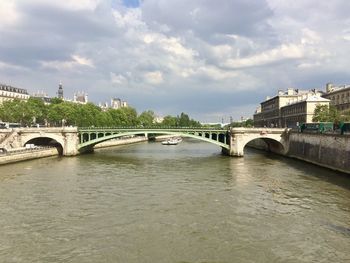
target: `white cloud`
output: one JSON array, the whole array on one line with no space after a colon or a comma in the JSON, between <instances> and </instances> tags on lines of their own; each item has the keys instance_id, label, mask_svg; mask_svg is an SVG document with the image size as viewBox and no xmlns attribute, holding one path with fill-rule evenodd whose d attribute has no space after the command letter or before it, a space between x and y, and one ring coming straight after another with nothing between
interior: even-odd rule
<instances>
[{"instance_id":1,"label":"white cloud","mask_svg":"<svg viewBox=\"0 0 350 263\"><path fill-rule=\"evenodd\" d=\"M143 0L139 8L128 8L122 5L122 1L116 0L117 4L112 6L110 1L98 0L74 0L60 1L38 0L9 0L0 2L0 78L6 79L11 78L26 85L29 90L38 86L38 75L43 89L47 88L49 93L54 94L56 88L54 84L62 77L78 87L89 89L90 98L100 101L109 99L102 94L117 94L129 98L135 107L166 109L187 108L192 111L200 108L202 113L225 111L237 103L237 108L248 111L242 104L258 104L260 99L286 86L311 86L324 85L323 81L342 82L350 78L348 54L350 50L350 23L347 12L350 2L344 0L324 1L313 0L288 2L280 0L253 1L237 0L223 0L219 6L216 1L186 0ZM170 94L181 98L164 104ZM254 91L254 98L241 91ZM95 87L107 87L103 91ZM227 98L226 102L215 98Z\"/></svg>"},{"instance_id":2,"label":"white cloud","mask_svg":"<svg viewBox=\"0 0 350 263\"><path fill-rule=\"evenodd\" d=\"M110 72L110 75L111 81L113 84L122 85L126 83L127 82L127 78L120 74L116 74L112 72Z\"/></svg>"},{"instance_id":3,"label":"white cloud","mask_svg":"<svg viewBox=\"0 0 350 263\"><path fill-rule=\"evenodd\" d=\"M304 58L305 54L303 46L294 44L286 44L270 50L265 51L259 54L243 58L229 59L223 63L223 67L224 66L231 68L241 68L261 66L287 59L297 59Z\"/></svg>"},{"instance_id":4,"label":"white cloud","mask_svg":"<svg viewBox=\"0 0 350 263\"><path fill-rule=\"evenodd\" d=\"M19 18L19 14L16 10L15 2L13 1L0 1L0 28L6 29L10 26L12 26L17 22Z\"/></svg>"},{"instance_id":5,"label":"white cloud","mask_svg":"<svg viewBox=\"0 0 350 263\"><path fill-rule=\"evenodd\" d=\"M72 55L71 58L73 59L66 61L61 61L57 60L51 61L42 61L40 62L42 67L45 68L50 68L58 70L67 70L78 67L79 66L94 67L94 66L93 62L89 59L76 55Z\"/></svg>"},{"instance_id":6,"label":"white cloud","mask_svg":"<svg viewBox=\"0 0 350 263\"><path fill-rule=\"evenodd\" d=\"M72 55L73 60L78 64L85 66L92 67L94 67L94 65L91 59L86 58L76 55Z\"/></svg>"},{"instance_id":7,"label":"white cloud","mask_svg":"<svg viewBox=\"0 0 350 263\"><path fill-rule=\"evenodd\" d=\"M153 71L155 72L148 72L144 74L144 80L148 83L153 85L157 85L162 83L163 81L163 76L162 72L158 71Z\"/></svg>"}]
</instances>

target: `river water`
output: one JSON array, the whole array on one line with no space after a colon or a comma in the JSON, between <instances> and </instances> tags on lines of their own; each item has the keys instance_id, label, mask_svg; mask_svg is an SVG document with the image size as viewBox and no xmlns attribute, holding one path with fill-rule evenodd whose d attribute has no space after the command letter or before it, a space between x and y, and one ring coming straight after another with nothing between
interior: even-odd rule
<instances>
[{"instance_id":1,"label":"river water","mask_svg":"<svg viewBox=\"0 0 350 263\"><path fill-rule=\"evenodd\" d=\"M144 143L100 150L92 154L68 158L55 157L19 163L0 167L0 262L176 262L181 263L208 262L350 262L350 177L301 162L246 149L244 158L231 158L220 154L220 149L214 145L193 141L185 141L176 146L163 146L159 143Z\"/></svg>"}]
</instances>

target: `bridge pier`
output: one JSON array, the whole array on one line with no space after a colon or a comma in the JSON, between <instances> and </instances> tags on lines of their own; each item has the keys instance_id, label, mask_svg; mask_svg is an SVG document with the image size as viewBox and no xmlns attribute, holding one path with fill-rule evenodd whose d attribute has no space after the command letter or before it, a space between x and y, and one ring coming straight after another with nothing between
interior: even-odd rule
<instances>
[{"instance_id":1,"label":"bridge pier","mask_svg":"<svg viewBox=\"0 0 350 263\"><path fill-rule=\"evenodd\" d=\"M230 140L230 144L229 155L235 157L243 157L244 155L244 148L245 144L244 137L244 132L241 132L237 133L231 133Z\"/></svg>"},{"instance_id":2,"label":"bridge pier","mask_svg":"<svg viewBox=\"0 0 350 263\"><path fill-rule=\"evenodd\" d=\"M78 148L79 138L79 134L75 131L73 132L65 132L64 135L64 145L62 145L63 147L63 155L66 156L74 156L79 154Z\"/></svg>"}]
</instances>

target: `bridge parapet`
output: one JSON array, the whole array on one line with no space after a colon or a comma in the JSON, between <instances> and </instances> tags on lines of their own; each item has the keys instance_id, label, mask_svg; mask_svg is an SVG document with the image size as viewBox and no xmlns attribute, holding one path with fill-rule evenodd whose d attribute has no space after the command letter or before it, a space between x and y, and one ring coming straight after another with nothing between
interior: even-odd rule
<instances>
[{"instance_id":1,"label":"bridge parapet","mask_svg":"<svg viewBox=\"0 0 350 263\"><path fill-rule=\"evenodd\" d=\"M232 133L230 134L241 133L262 133L277 134L281 134L285 132L287 132L291 129L285 128L263 128L265 127L257 128L248 128L238 127L236 128L231 128L230 132Z\"/></svg>"}]
</instances>

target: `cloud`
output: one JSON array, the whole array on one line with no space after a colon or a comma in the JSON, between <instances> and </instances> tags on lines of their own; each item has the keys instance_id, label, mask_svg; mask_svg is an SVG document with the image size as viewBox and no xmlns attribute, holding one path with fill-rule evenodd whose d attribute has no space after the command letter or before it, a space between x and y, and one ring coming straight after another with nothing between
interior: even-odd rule
<instances>
[{"instance_id":1,"label":"cloud","mask_svg":"<svg viewBox=\"0 0 350 263\"><path fill-rule=\"evenodd\" d=\"M164 80L163 81L163 76L162 72L158 71L153 71L155 72L148 72L144 74L144 80L148 83L153 85L157 85L162 83Z\"/></svg>"},{"instance_id":2,"label":"cloud","mask_svg":"<svg viewBox=\"0 0 350 263\"><path fill-rule=\"evenodd\" d=\"M350 2L339 0L321 2L316 0L288 2L277 0L224 0L220 1L204 0L149 0L140 2L116 0L74 0L60 1L38 0L12 0L0 2L0 80L10 81L14 85L34 91L39 87L52 95L56 94L58 82L62 80L68 92L86 89L92 101L107 101L113 96L122 97L139 110L152 109L165 114L177 114L184 111L206 120L215 115L233 115L232 111L241 111L238 115L251 116L256 106L265 96L275 94L276 90L291 86L302 88L321 86L327 81L341 84L349 79L350 26L347 11L350 7Z\"/></svg>"}]
</instances>

